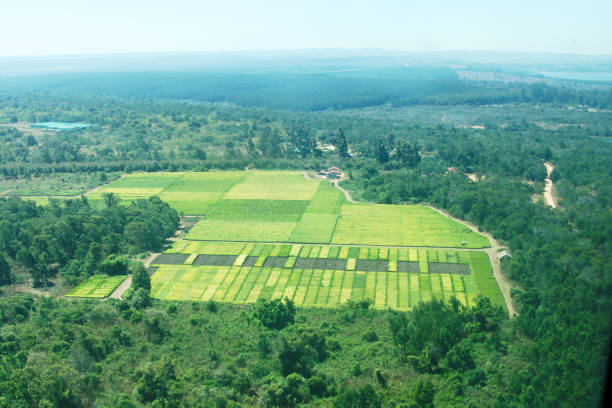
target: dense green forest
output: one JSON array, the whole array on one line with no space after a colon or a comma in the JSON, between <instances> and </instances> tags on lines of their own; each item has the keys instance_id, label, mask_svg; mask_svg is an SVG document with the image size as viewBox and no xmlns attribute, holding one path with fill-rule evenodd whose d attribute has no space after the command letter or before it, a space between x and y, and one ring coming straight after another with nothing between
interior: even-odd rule
<instances>
[{"instance_id":1,"label":"dense green forest","mask_svg":"<svg viewBox=\"0 0 612 408\"><path fill-rule=\"evenodd\" d=\"M547 85L464 83L449 79L453 87L421 95L401 86L388 88L368 84L348 102L334 102L340 88L324 86L332 98L317 108L310 99L266 105L277 93L301 100L298 88L286 93L266 84L266 92L227 91L225 82L216 78L220 98L190 96L183 87L166 99L163 86L154 93L134 87L110 96L72 95L68 88L53 92L5 91L0 94L0 174L6 195L36 195L50 178L70 184L78 176L99 184L125 171L299 168L318 169L335 164L351 177L341 183L359 200L386 203L429 203L474 223L508 246L513 258L502 263L504 274L513 281L512 297L519 315L510 319L484 299L470 309L456 303L426 303L407 313L373 310L368 303L350 303L335 310L295 308L290 302L261 302L253 306L159 301L148 298L146 281L123 300L91 301L29 295L2 296L0 304L0 406L118 406L286 407L301 406L371 407L493 406L498 407L600 406L602 401L609 355L612 308L612 171L610 167L612 126L609 91L560 88ZM18 197L0 198L0 280L7 294L15 277L29 274L35 285L44 287L49 279L72 285L96 271L135 268L134 256L160 247L178 226L178 214L157 198L122 205L108 195L104 209L91 208L85 199L54 201L42 208ZM14 124L47 121L91 122L95 127L61 132L35 132ZM546 175L544 161L556 166L551 176L560 208L545 207L540 198ZM361 109L312 111L321 109L377 105L367 92L371 89L398 93L380 95L385 105ZM198 101L229 101L254 107L239 107ZM29 194L9 192L12 181ZM440 104L449 120L439 119ZM306 81L298 86L320 89ZM287 110L268 110L260 107L283 107ZM261 93L263 102L252 102Z\"/></svg>"}]
</instances>

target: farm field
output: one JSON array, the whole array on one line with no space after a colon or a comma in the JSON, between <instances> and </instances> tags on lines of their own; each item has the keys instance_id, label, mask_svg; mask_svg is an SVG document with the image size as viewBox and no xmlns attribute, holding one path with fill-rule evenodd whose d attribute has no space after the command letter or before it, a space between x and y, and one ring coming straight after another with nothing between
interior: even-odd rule
<instances>
[{"instance_id":1,"label":"farm field","mask_svg":"<svg viewBox=\"0 0 612 408\"><path fill-rule=\"evenodd\" d=\"M383 309L408 310L420 302L434 298L447 300L454 296L463 304L473 304L478 294L489 296L495 305L506 306L492 273L487 254L482 251L439 249L320 245L178 241L170 250L153 260L152 296L159 299L174 300L216 301L235 303L253 303L259 299L290 298L300 307L336 307L350 300L370 299L376 308Z\"/></svg>"},{"instance_id":2,"label":"farm field","mask_svg":"<svg viewBox=\"0 0 612 408\"><path fill-rule=\"evenodd\" d=\"M72 297L95 298L103 298L109 296L127 277L123 275L117 276L94 275L84 281L70 291L64 296Z\"/></svg>"},{"instance_id":3,"label":"farm field","mask_svg":"<svg viewBox=\"0 0 612 408\"><path fill-rule=\"evenodd\" d=\"M278 171L250 171L246 172L221 172L133 173L102 187L87 196L92 203L101 205L104 193L112 192L126 202L156 195L185 215L203 215L202 220L185 236L188 240L262 242L282 242L336 244L412 246L461 248L483 248L491 246L486 238L453 221L425 206L409 205L356 204L346 202L343 194L325 180L306 180L300 172Z\"/></svg>"},{"instance_id":4,"label":"farm field","mask_svg":"<svg viewBox=\"0 0 612 408\"><path fill-rule=\"evenodd\" d=\"M408 310L420 302L435 298L448 300L454 295L462 304L473 304L477 295L483 294L505 308L505 303L492 272L486 252L465 250L490 247L485 237L425 206L347 203L343 193L324 180L308 180L299 172L275 171L250 171L246 172L164 173L137 173L128 175L87 195L91 202L102 203L104 193L113 192L126 202L157 195L183 214L202 215L202 219L179 241L153 261L152 296L158 299L216 301L235 303L251 303L260 298L289 298L301 307L336 307L350 300L370 299L375 307Z\"/></svg>"}]
</instances>

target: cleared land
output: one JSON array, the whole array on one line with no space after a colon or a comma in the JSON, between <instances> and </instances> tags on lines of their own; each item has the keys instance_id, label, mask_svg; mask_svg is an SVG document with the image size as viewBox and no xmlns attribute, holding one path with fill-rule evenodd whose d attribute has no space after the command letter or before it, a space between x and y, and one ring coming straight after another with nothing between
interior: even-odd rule
<instances>
[{"instance_id":1,"label":"cleared land","mask_svg":"<svg viewBox=\"0 0 612 408\"><path fill-rule=\"evenodd\" d=\"M485 252L460 250L375 247L358 247L323 245L197 242L179 241L166 253L151 262L158 268L152 278L152 296L160 299L173 300L211 300L235 303L251 303L260 298L272 299L288 297L301 307L336 307L350 300L370 299L376 308L391 308L399 310L408 310L420 302L434 298L447 300L454 296L463 304L473 304L478 294L489 296L495 304L505 307L505 302L498 288Z\"/></svg>"},{"instance_id":2,"label":"cleared land","mask_svg":"<svg viewBox=\"0 0 612 408\"><path fill-rule=\"evenodd\" d=\"M103 298L109 296L127 277L123 275L119 276L93 275L74 288L64 296L73 297L96 298Z\"/></svg>"},{"instance_id":3,"label":"cleared land","mask_svg":"<svg viewBox=\"0 0 612 408\"><path fill-rule=\"evenodd\" d=\"M412 205L382 205L352 204L348 203L342 206L341 215L332 240L336 244L354 244L451 247L482 248L490 246L488 240L484 237L474 233L468 228L424 206Z\"/></svg>"},{"instance_id":4,"label":"cleared land","mask_svg":"<svg viewBox=\"0 0 612 408\"><path fill-rule=\"evenodd\" d=\"M94 203L102 203L102 194L112 192L126 201L157 195L183 214L203 215L203 219L189 233L185 238L192 240L283 242L338 244L481 248L490 246L487 239L462 225L424 206L412 205L373 205L348 203L342 193L325 180L306 180L300 172L278 172L255 171L251 172L157 173L133 173L97 190L87 197Z\"/></svg>"},{"instance_id":5,"label":"cleared land","mask_svg":"<svg viewBox=\"0 0 612 408\"><path fill-rule=\"evenodd\" d=\"M409 309L421 301L454 297L464 304L472 304L478 294L488 295L497 305L506 306L498 288L486 252L465 249L489 248L490 244L487 238L431 208L417 205L379 205L348 202L343 193L324 180L307 180L300 172L247 172L171 173L139 173L128 175L88 195L90 201L101 203L104 192L113 192L125 201L157 195L184 214L197 214L203 217L181 241L152 261L152 296L161 299L192 300L250 303L260 298L291 298L297 305L311 307L335 307L349 300L371 299L376 308Z\"/></svg>"}]
</instances>

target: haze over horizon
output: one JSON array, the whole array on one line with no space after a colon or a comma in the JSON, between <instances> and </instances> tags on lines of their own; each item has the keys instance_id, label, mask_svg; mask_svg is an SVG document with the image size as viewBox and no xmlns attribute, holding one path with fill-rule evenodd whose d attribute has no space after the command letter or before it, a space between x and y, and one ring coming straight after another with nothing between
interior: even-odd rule
<instances>
[{"instance_id":1,"label":"haze over horizon","mask_svg":"<svg viewBox=\"0 0 612 408\"><path fill-rule=\"evenodd\" d=\"M178 0L171 3L158 0L135 0L126 4L117 0L109 0L102 3L90 0L59 0L51 3L38 0L25 0L3 5L3 24L0 28L0 56L84 55L135 53L237 51L262 51L320 49L377 49L416 52L488 51L601 55L612 55L612 25L607 23L612 15L612 3L603 0L575 1L532 1L520 0L506 4L475 0L460 3L438 0L426 3L394 0L378 2L363 0L354 1L340 0L332 4L319 0L304 2L272 0L254 3L243 0L230 0L223 3L206 1Z\"/></svg>"}]
</instances>

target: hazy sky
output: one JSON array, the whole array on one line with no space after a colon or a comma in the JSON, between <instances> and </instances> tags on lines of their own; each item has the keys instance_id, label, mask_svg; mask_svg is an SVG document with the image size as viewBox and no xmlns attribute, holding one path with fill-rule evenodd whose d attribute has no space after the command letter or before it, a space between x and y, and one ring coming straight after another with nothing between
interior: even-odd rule
<instances>
[{"instance_id":1,"label":"hazy sky","mask_svg":"<svg viewBox=\"0 0 612 408\"><path fill-rule=\"evenodd\" d=\"M569 52L593 54L612 54L612 0L509 0L379 0L375 1L361 0L213 0L0 0L0 56L27 55L170 51L254 50L320 48L379 48L414 51L485 50L543 52Z\"/></svg>"}]
</instances>

